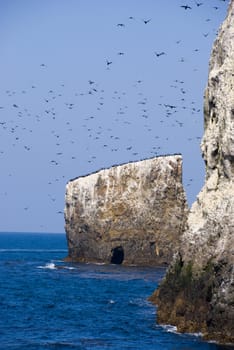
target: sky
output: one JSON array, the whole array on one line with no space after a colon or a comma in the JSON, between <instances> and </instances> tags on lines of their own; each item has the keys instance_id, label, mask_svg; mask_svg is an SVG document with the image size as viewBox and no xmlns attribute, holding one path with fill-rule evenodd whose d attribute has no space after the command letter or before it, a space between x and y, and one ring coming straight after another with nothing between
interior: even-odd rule
<instances>
[{"instance_id":1,"label":"sky","mask_svg":"<svg viewBox=\"0 0 234 350\"><path fill-rule=\"evenodd\" d=\"M205 171L200 149L200 144L203 133L203 97L208 75L208 64L213 42L217 35L217 31L226 16L228 1L221 0L58 0L0 0L0 38L1 42L0 75L0 232L64 232L65 186L70 179L88 174L118 164L169 154L183 154L183 182L189 206L195 199L204 183Z\"/></svg>"}]
</instances>

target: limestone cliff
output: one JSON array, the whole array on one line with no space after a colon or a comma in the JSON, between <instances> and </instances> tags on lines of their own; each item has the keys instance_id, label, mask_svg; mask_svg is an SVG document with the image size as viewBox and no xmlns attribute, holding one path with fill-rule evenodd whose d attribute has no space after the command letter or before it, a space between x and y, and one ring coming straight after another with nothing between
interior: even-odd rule
<instances>
[{"instance_id":1,"label":"limestone cliff","mask_svg":"<svg viewBox=\"0 0 234 350\"><path fill-rule=\"evenodd\" d=\"M116 166L70 181L66 188L65 226L68 245L68 259L75 261L95 261L130 264L147 265L166 264L170 262L183 229L186 218L187 205L182 184L182 159L180 155L174 155L149 159Z\"/></svg>"},{"instance_id":2,"label":"limestone cliff","mask_svg":"<svg viewBox=\"0 0 234 350\"><path fill-rule=\"evenodd\" d=\"M214 43L210 59L208 83L205 93L204 110L204 117L205 131L201 146L203 156L206 166L206 182L192 207L188 217L188 227L183 236L179 251L165 278L160 287L152 298L158 305L158 323L168 323L176 325L180 331L203 332L205 337L223 342L234 342L234 278L233 274L234 264L234 188L233 184L234 166L234 0L232 0L229 6L228 14L219 31L218 37Z\"/></svg>"}]
</instances>

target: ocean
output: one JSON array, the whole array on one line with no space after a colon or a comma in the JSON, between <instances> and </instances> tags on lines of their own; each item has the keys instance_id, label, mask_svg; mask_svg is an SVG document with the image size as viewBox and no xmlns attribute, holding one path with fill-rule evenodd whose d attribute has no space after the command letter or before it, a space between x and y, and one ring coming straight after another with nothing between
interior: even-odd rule
<instances>
[{"instance_id":1,"label":"ocean","mask_svg":"<svg viewBox=\"0 0 234 350\"><path fill-rule=\"evenodd\" d=\"M65 234L10 233L0 233L0 349L9 350L47 350L51 349L68 350L72 349L83 350L120 350L124 349L161 350L219 350L234 349L234 347L220 346L214 343L204 342L200 335L178 334L175 328L168 325L162 326L156 325L156 307L146 300L155 289L165 273L165 268L155 268L127 267L119 265L77 264L63 262L63 258L67 255Z\"/></svg>"}]
</instances>

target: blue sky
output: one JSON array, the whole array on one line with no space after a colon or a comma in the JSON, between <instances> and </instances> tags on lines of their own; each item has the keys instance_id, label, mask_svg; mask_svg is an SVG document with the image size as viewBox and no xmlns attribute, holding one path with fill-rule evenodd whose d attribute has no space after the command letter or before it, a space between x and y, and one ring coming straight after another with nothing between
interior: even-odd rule
<instances>
[{"instance_id":1,"label":"blue sky","mask_svg":"<svg viewBox=\"0 0 234 350\"><path fill-rule=\"evenodd\" d=\"M201 157L200 143L203 132L203 95L207 80L209 55L219 27L226 15L228 2L223 0L180 1L144 0L39 0L0 0L0 29L1 45L0 68L0 156L1 172L0 191L1 231L64 232L63 210L66 184L69 179L93 172L113 165L148 158L159 155L181 153L183 157L183 180L189 204L194 201L204 182L204 163Z\"/></svg>"}]
</instances>

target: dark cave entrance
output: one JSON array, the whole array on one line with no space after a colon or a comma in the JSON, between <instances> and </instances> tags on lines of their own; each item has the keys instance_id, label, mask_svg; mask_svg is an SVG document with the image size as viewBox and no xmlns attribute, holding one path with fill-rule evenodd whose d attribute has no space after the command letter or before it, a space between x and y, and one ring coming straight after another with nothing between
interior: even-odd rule
<instances>
[{"instance_id":1,"label":"dark cave entrance","mask_svg":"<svg viewBox=\"0 0 234 350\"><path fill-rule=\"evenodd\" d=\"M124 259L124 250L122 246L118 246L114 248L111 251L112 255L111 256L111 264L122 264L122 263Z\"/></svg>"}]
</instances>

